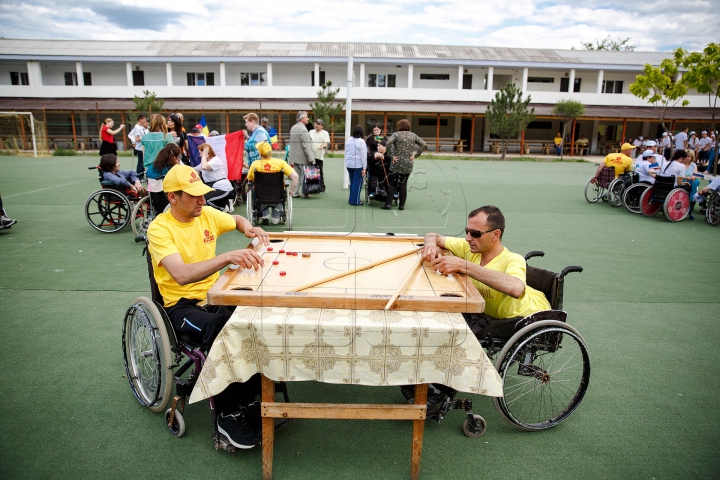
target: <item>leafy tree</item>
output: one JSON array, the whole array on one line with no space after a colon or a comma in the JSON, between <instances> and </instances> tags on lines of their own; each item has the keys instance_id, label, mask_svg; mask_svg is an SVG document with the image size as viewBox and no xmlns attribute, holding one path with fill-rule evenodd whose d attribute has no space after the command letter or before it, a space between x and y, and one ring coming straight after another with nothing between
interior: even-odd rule
<instances>
[{"instance_id":1,"label":"leafy tree","mask_svg":"<svg viewBox=\"0 0 720 480\"><path fill-rule=\"evenodd\" d=\"M630 92L637 97L645 99L655 108L664 131L670 133L664 121L668 108L674 107L680 102L683 107L689 104L689 100L682 100L687 91L687 85L683 79L677 81L680 64L676 59L664 59L658 68L646 63L643 68L643 74L636 76L636 81L629 86Z\"/></svg>"},{"instance_id":2,"label":"leafy tree","mask_svg":"<svg viewBox=\"0 0 720 480\"><path fill-rule=\"evenodd\" d=\"M496 135L502 140L502 153L501 160L504 160L507 151L508 141L509 137L516 137L520 131L524 130L529 123L533 121L535 117L533 107L528 112L528 106L532 97L528 96L526 100L522 100L522 92L516 87L514 83L510 83L506 86L498 91L488 107L486 112L486 116L491 134Z\"/></svg>"},{"instance_id":3,"label":"leafy tree","mask_svg":"<svg viewBox=\"0 0 720 480\"><path fill-rule=\"evenodd\" d=\"M563 123L562 138L565 139L567 122L572 122L577 118L584 115L586 109L582 103L577 101L566 99L568 100L562 100L556 103L551 112L553 115L561 117L564 121ZM561 160L563 157L563 149L561 149Z\"/></svg>"},{"instance_id":4,"label":"leafy tree","mask_svg":"<svg viewBox=\"0 0 720 480\"><path fill-rule=\"evenodd\" d=\"M711 116L711 131L715 131L715 119L718 112L718 97L720 97L720 44L714 43L710 43L704 48L702 52L693 52L688 54L685 50L679 48L674 53L676 61L680 62L687 71L683 77L683 79L688 86L695 89L699 94L708 94L708 103ZM718 153L718 144L720 139L716 134L714 168L713 174L717 175Z\"/></svg>"},{"instance_id":5,"label":"leafy tree","mask_svg":"<svg viewBox=\"0 0 720 480\"><path fill-rule=\"evenodd\" d=\"M321 85L321 89L317 93L317 101L310 104L311 109L313 113L314 120L322 119L326 130L334 137L334 132L344 130L345 126L345 120L340 120L336 121L335 118L342 119L341 113L345 106L345 100L335 103L335 98L341 89L337 88L333 89L331 80L327 82ZM334 140L330 143L334 148Z\"/></svg>"},{"instance_id":6,"label":"leafy tree","mask_svg":"<svg viewBox=\"0 0 720 480\"><path fill-rule=\"evenodd\" d=\"M634 51L637 46L629 44L630 38L622 39L618 37L616 41L611 39L609 34L606 38L601 41L596 40L594 45L592 42L580 42L583 50L598 50L621 51ZM575 50L575 47L571 48Z\"/></svg>"},{"instance_id":7,"label":"leafy tree","mask_svg":"<svg viewBox=\"0 0 720 480\"><path fill-rule=\"evenodd\" d=\"M150 114L161 112L164 105L164 99L157 99L155 92L151 92L148 90L143 91L144 97L134 96L133 101L135 104L135 110L139 113L143 113L149 116Z\"/></svg>"}]
</instances>

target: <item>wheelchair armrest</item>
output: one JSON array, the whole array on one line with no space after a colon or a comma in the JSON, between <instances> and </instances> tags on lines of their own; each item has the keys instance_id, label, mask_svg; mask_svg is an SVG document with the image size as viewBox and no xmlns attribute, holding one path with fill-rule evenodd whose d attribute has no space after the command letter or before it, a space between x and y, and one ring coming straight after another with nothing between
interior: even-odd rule
<instances>
[{"instance_id":1,"label":"wheelchair armrest","mask_svg":"<svg viewBox=\"0 0 720 480\"><path fill-rule=\"evenodd\" d=\"M534 257L544 257L544 254L546 254L542 251L531 251L526 254L524 258L525 258L526 261Z\"/></svg>"},{"instance_id":2,"label":"wheelchair armrest","mask_svg":"<svg viewBox=\"0 0 720 480\"><path fill-rule=\"evenodd\" d=\"M561 273L560 272L559 278L565 278L563 277L570 273L577 272L579 273L583 271L583 267L579 266L569 266L565 268L564 268Z\"/></svg>"}]
</instances>

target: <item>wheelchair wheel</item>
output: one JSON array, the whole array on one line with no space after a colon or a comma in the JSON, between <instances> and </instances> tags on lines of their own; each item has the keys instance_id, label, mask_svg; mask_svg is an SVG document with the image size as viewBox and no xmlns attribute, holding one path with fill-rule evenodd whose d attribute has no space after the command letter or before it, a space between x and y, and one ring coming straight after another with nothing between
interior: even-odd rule
<instances>
[{"instance_id":1,"label":"wheelchair wheel","mask_svg":"<svg viewBox=\"0 0 720 480\"><path fill-rule=\"evenodd\" d=\"M252 225L254 225L256 220L253 214L254 212L252 196L252 192L250 189L248 192L247 190L246 203L246 216L247 220L251 222Z\"/></svg>"},{"instance_id":2,"label":"wheelchair wheel","mask_svg":"<svg viewBox=\"0 0 720 480\"><path fill-rule=\"evenodd\" d=\"M676 188L670 192L663 203L663 211L667 219L673 222L681 221L688 216L690 209L690 199L687 191L681 188Z\"/></svg>"},{"instance_id":3,"label":"wheelchair wheel","mask_svg":"<svg viewBox=\"0 0 720 480\"><path fill-rule=\"evenodd\" d=\"M476 424L478 428L474 428L470 425L470 421L467 417L463 422L462 428L464 433L467 437L474 438L480 437L485 433L486 429L486 421L480 415L474 414L473 417Z\"/></svg>"},{"instance_id":4,"label":"wheelchair wheel","mask_svg":"<svg viewBox=\"0 0 720 480\"><path fill-rule=\"evenodd\" d=\"M172 424L169 423L169 419L172 409L167 409L165 413L165 419L166 425L169 431L173 436L177 437L181 437L185 432L185 422L183 417L180 411L176 408Z\"/></svg>"},{"instance_id":5,"label":"wheelchair wheel","mask_svg":"<svg viewBox=\"0 0 720 480\"><path fill-rule=\"evenodd\" d=\"M706 220L709 225L716 226L720 221L720 194L713 192L708 194L706 198Z\"/></svg>"},{"instance_id":6,"label":"wheelchair wheel","mask_svg":"<svg viewBox=\"0 0 720 480\"><path fill-rule=\"evenodd\" d=\"M641 213L640 204L640 199L644 191L648 188L648 184L638 183L630 186L624 190L622 200L623 204L627 210L632 213L639 214Z\"/></svg>"},{"instance_id":7,"label":"wheelchair wheel","mask_svg":"<svg viewBox=\"0 0 720 480\"><path fill-rule=\"evenodd\" d=\"M654 193L654 187L650 185L642 194L640 200L640 206L641 212L644 216L649 217L656 215L658 211L662 208L663 204L662 202L656 202L652 201L652 197Z\"/></svg>"},{"instance_id":8,"label":"wheelchair wheel","mask_svg":"<svg viewBox=\"0 0 720 480\"><path fill-rule=\"evenodd\" d=\"M132 228L135 236L145 235L147 231L149 224L154 218L154 214L149 196L145 196L136 203L133 209L131 219L132 217Z\"/></svg>"},{"instance_id":9,"label":"wheelchair wheel","mask_svg":"<svg viewBox=\"0 0 720 480\"><path fill-rule=\"evenodd\" d=\"M521 430L532 431L548 429L557 425L569 417L582 400L588 388L590 372L590 361L586 345L580 334L573 328L562 322L555 320L546 320L531 324L520 330L508 341L499 354L495 365L503 381L504 397L493 399L497 411L506 422Z\"/></svg>"},{"instance_id":10,"label":"wheelchair wheel","mask_svg":"<svg viewBox=\"0 0 720 480\"><path fill-rule=\"evenodd\" d=\"M612 181L608 188L607 196L608 198L608 203L613 207L618 207L622 205L622 195L625 188L625 181L620 176Z\"/></svg>"},{"instance_id":11,"label":"wheelchair wheel","mask_svg":"<svg viewBox=\"0 0 720 480\"><path fill-rule=\"evenodd\" d=\"M286 222L286 227L287 231L292 231L293 209L292 201L293 199L289 189L287 189L287 198L285 210Z\"/></svg>"},{"instance_id":12,"label":"wheelchair wheel","mask_svg":"<svg viewBox=\"0 0 720 480\"><path fill-rule=\"evenodd\" d=\"M597 183L591 183L592 177L587 183L585 189L585 196L586 200L590 203L595 203L602 198L605 194L605 189Z\"/></svg>"},{"instance_id":13,"label":"wheelchair wheel","mask_svg":"<svg viewBox=\"0 0 720 480\"><path fill-rule=\"evenodd\" d=\"M150 300L144 297L139 297L126 313L123 325L122 343L126 374L132 390L138 401L144 406L155 412L163 411L171 399L171 394L174 382L174 377L169 367L172 363L172 348L164 317L155 304Z\"/></svg>"},{"instance_id":14,"label":"wheelchair wheel","mask_svg":"<svg viewBox=\"0 0 720 480\"><path fill-rule=\"evenodd\" d=\"M127 226L130 222L132 207L130 202L126 196L116 190L104 189L94 192L87 200L85 206L85 215L87 220L93 228L104 233L115 233L120 231Z\"/></svg>"}]
</instances>

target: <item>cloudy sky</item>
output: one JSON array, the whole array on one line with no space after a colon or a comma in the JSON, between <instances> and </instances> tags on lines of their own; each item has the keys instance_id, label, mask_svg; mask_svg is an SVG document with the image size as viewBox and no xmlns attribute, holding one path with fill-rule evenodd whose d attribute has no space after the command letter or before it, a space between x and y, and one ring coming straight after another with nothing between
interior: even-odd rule
<instances>
[{"instance_id":1,"label":"cloudy sky","mask_svg":"<svg viewBox=\"0 0 720 480\"><path fill-rule=\"evenodd\" d=\"M668 51L680 46L688 50L698 50L708 43L720 41L720 11L717 0L548 0L515 0L508 2L489 0L299 0L245 1L209 0L203 1L177 0L169 2L161 0L65 0L61 2L46 0L3 0L0 4L0 36L8 38L126 40L301 41L342 42L383 42L568 49L581 47L580 42L600 40L610 35L613 39L629 37L637 51Z\"/></svg>"}]
</instances>

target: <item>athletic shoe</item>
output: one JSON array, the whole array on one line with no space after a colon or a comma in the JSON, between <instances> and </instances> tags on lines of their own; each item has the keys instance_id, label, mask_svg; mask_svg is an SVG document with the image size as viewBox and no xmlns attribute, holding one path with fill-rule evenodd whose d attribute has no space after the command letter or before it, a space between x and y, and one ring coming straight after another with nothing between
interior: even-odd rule
<instances>
[{"instance_id":1,"label":"athletic shoe","mask_svg":"<svg viewBox=\"0 0 720 480\"><path fill-rule=\"evenodd\" d=\"M17 220L9 218L4 216L0 216L0 228L8 228L17 223Z\"/></svg>"},{"instance_id":2,"label":"athletic shoe","mask_svg":"<svg viewBox=\"0 0 720 480\"><path fill-rule=\"evenodd\" d=\"M271 217L271 222L274 226L275 225L279 224L280 220L280 218Z\"/></svg>"},{"instance_id":3,"label":"athletic shoe","mask_svg":"<svg viewBox=\"0 0 720 480\"><path fill-rule=\"evenodd\" d=\"M248 449L252 448L260 442L260 435L258 431L253 428L249 423L245 412L241 411L237 411L227 415L221 413L218 419L217 426L219 435L222 435L226 440L237 448L244 449Z\"/></svg>"},{"instance_id":4,"label":"athletic shoe","mask_svg":"<svg viewBox=\"0 0 720 480\"><path fill-rule=\"evenodd\" d=\"M269 223L269 219L267 217L263 217L262 220L262 225L268 225Z\"/></svg>"}]
</instances>

